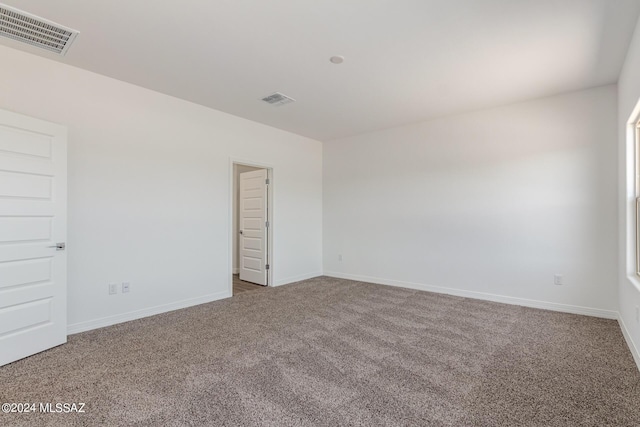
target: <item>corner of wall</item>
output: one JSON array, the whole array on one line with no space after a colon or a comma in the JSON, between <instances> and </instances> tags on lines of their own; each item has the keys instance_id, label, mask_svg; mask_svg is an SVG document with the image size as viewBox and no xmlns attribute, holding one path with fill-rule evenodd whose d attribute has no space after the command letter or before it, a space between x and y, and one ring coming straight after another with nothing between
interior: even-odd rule
<instances>
[{"instance_id":1,"label":"corner of wall","mask_svg":"<svg viewBox=\"0 0 640 427\"><path fill-rule=\"evenodd\" d=\"M640 371L640 352L635 344L629 331L627 328L623 318L621 315L618 315L618 322L620 326L623 336L627 344L638 369Z\"/></svg>"}]
</instances>

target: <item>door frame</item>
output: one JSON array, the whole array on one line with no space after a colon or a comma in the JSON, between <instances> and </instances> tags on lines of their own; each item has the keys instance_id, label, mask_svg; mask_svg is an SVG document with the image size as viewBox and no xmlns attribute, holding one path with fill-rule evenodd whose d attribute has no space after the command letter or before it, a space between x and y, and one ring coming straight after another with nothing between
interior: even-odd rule
<instances>
[{"instance_id":1,"label":"door frame","mask_svg":"<svg viewBox=\"0 0 640 427\"><path fill-rule=\"evenodd\" d=\"M273 276L274 266L273 246L274 236L274 223L273 219L274 205L274 169L272 165L254 160L232 156L229 160L229 217L228 222L229 234L228 249L229 247L228 274L228 287L229 297L233 296L233 249L234 229L233 225L234 207L234 164L259 168L267 170L267 177L269 181L267 188L267 220L269 224L267 231L267 262L270 267L267 271L267 286L271 287L274 286Z\"/></svg>"}]
</instances>

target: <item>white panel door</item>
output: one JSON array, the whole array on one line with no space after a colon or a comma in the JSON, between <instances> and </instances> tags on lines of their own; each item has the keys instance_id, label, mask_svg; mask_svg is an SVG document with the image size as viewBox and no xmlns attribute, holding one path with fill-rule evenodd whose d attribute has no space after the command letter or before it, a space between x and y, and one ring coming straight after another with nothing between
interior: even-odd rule
<instances>
[{"instance_id":1,"label":"white panel door","mask_svg":"<svg viewBox=\"0 0 640 427\"><path fill-rule=\"evenodd\" d=\"M240 194L239 198L240 212L239 230L240 234L240 245L239 274L241 280L267 286L267 273L266 269L267 259L267 231L266 227L267 215L267 169L262 169L256 171L240 173Z\"/></svg>"},{"instance_id":2,"label":"white panel door","mask_svg":"<svg viewBox=\"0 0 640 427\"><path fill-rule=\"evenodd\" d=\"M6 111L0 110L0 366L66 342L66 252L55 245L66 242L66 184L67 165L66 128L61 126Z\"/></svg>"}]
</instances>

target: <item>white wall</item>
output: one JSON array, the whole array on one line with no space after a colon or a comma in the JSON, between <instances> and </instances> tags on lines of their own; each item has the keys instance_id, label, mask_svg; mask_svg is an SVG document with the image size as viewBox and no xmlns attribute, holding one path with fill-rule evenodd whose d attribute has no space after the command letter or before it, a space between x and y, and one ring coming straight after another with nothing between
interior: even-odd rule
<instances>
[{"instance_id":1,"label":"white wall","mask_svg":"<svg viewBox=\"0 0 640 427\"><path fill-rule=\"evenodd\" d=\"M620 322L630 347L640 368L640 324L635 314L636 307L640 307L640 281L634 274L635 238L635 226L633 221L635 205L634 170L634 144L632 138L627 138L627 124L640 97L640 22L636 28L618 84L618 117L619 191L618 196L619 224L619 304Z\"/></svg>"},{"instance_id":2,"label":"white wall","mask_svg":"<svg viewBox=\"0 0 640 427\"><path fill-rule=\"evenodd\" d=\"M410 125L325 143L323 160L324 274L439 291L614 318L617 310L616 233L616 86L608 86L584 91ZM554 273L563 274L565 285L554 286Z\"/></svg>"},{"instance_id":3,"label":"white wall","mask_svg":"<svg viewBox=\"0 0 640 427\"><path fill-rule=\"evenodd\" d=\"M262 168L258 168L240 164L234 164L233 167L233 209L233 223L232 236L233 244L232 248L233 252L233 274L239 274L239 266L238 262L239 258L239 226L238 228L239 220L239 191L240 193L239 185L240 173L254 171Z\"/></svg>"},{"instance_id":4,"label":"white wall","mask_svg":"<svg viewBox=\"0 0 640 427\"><path fill-rule=\"evenodd\" d=\"M65 125L69 127L69 173L68 298L70 331L78 331L160 311L229 296L231 266L230 157L265 163L274 167L274 283L280 284L321 274L322 218L322 147L320 142L282 131L56 62L0 46L0 108ZM107 283L131 281L130 294L107 295Z\"/></svg>"}]
</instances>

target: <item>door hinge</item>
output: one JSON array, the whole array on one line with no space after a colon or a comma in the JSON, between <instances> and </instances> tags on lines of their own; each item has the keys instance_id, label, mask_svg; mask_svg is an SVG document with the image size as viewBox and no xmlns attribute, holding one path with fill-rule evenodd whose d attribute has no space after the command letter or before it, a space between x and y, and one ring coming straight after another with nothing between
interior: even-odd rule
<instances>
[{"instance_id":1,"label":"door hinge","mask_svg":"<svg viewBox=\"0 0 640 427\"><path fill-rule=\"evenodd\" d=\"M268 264L266 264L266 270L269 270L270 269L270 265Z\"/></svg>"},{"instance_id":2,"label":"door hinge","mask_svg":"<svg viewBox=\"0 0 640 427\"><path fill-rule=\"evenodd\" d=\"M268 227L269 229L270 223L269 225L269 221L266 221L265 225L267 229Z\"/></svg>"},{"instance_id":3,"label":"door hinge","mask_svg":"<svg viewBox=\"0 0 640 427\"><path fill-rule=\"evenodd\" d=\"M268 177L266 180L266 184L269 185L270 184L270 180Z\"/></svg>"}]
</instances>

